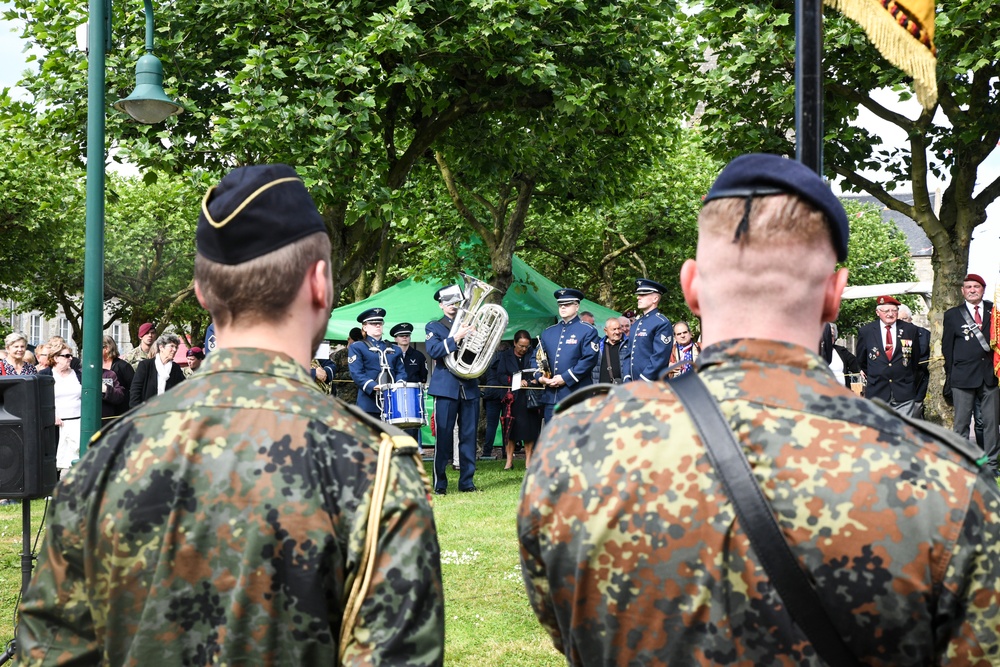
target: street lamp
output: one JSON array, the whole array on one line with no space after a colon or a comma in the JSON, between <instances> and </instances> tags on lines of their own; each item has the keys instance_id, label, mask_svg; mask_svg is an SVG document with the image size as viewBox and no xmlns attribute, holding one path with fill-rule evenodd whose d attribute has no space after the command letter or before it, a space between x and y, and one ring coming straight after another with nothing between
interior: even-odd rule
<instances>
[{"instance_id":1,"label":"street lamp","mask_svg":"<svg viewBox=\"0 0 1000 667\"><path fill-rule=\"evenodd\" d=\"M102 394L102 369L104 281L105 161L105 86L106 52L110 47L111 0L92 0L89 4L88 73L88 124L87 147L85 259L84 275L81 432L81 457L86 450L92 435L100 429ZM166 97L162 89L163 70L159 60L152 54L154 39L152 0L144 0L146 19L146 54L139 59L136 69L137 83L135 91L128 97L115 103L114 107L126 113L139 122L147 124L158 123L170 116L181 112L183 108Z\"/></svg>"}]
</instances>

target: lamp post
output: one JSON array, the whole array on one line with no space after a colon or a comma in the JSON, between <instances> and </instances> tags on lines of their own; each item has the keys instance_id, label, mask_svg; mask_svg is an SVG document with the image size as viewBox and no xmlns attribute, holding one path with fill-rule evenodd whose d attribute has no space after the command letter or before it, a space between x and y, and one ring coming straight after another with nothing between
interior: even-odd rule
<instances>
[{"instance_id":1,"label":"lamp post","mask_svg":"<svg viewBox=\"0 0 1000 667\"><path fill-rule=\"evenodd\" d=\"M105 141L105 88L106 52L110 48L111 0L91 0L89 5L88 70L88 113L86 191L86 212L83 323L81 432L81 457L85 452L92 435L100 429L102 393L102 362L104 303ZM152 0L144 0L146 19L146 53L137 63L137 85L133 94L113 105L139 122L149 124L161 122L169 116L183 111L182 107L168 99L162 89L163 67L152 53L154 41Z\"/></svg>"}]
</instances>

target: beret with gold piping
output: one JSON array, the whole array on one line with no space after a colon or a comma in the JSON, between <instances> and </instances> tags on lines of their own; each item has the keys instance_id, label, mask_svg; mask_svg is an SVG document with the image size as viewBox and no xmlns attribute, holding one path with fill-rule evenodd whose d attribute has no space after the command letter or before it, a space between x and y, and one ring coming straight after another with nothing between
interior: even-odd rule
<instances>
[{"instance_id":1,"label":"beret with gold piping","mask_svg":"<svg viewBox=\"0 0 1000 667\"><path fill-rule=\"evenodd\" d=\"M326 232L325 225L311 197L294 169L284 164L245 166L235 169L225 176L218 185L209 189L203 199L196 232L197 251L209 260L226 265L237 265L264 255L317 232Z\"/></svg>"}]
</instances>

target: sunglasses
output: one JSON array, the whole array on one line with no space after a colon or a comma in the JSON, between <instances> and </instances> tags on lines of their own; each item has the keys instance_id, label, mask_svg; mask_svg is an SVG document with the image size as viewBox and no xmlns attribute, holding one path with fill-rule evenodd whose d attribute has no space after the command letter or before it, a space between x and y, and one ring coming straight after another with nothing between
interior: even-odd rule
<instances>
[{"instance_id":1,"label":"sunglasses","mask_svg":"<svg viewBox=\"0 0 1000 667\"><path fill-rule=\"evenodd\" d=\"M55 356L59 357L64 358L70 359L74 356L71 354L60 354Z\"/></svg>"}]
</instances>

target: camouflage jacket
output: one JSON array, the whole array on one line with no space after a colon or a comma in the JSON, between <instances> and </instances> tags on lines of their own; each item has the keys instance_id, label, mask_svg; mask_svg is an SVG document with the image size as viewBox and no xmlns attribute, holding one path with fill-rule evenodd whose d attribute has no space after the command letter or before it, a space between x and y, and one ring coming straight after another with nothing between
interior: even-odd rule
<instances>
[{"instance_id":1,"label":"camouflage jacket","mask_svg":"<svg viewBox=\"0 0 1000 667\"><path fill-rule=\"evenodd\" d=\"M916 428L840 386L820 357L800 347L761 340L736 340L705 348L696 367L729 421L796 556L810 572L836 626L859 659L869 665L1000 664L1000 493L970 460L945 443L952 435L934 427ZM809 643L784 609L750 547L691 423L675 395L659 383L631 383L566 407L542 434L523 484L518 523L523 576L535 613L571 665L822 665Z\"/></svg>"},{"instance_id":2,"label":"camouflage jacket","mask_svg":"<svg viewBox=\"0 0 1000 667\"><path fill-rule=\"evenodd\" d=\"M443 605L439 549L426 487L413 457L395 455L383 511L373 579L346 654L338 657L338 640L344 608L359 562L379 443L377 427L365 424L339 402L319 392L308 372L283 353L216 349L190 380L134 410L101 435L57 489L38 566L22 606L18 635L19 665L97 664L110 665L440 665L443 661Z\"/></svg>"},{"instance_id":3,"label":"camouflage jacket","mask_svg":"<svg viewBox=\"0 0 1000 667\"><path fill-rule=\"evenodd\" d=\"M138 366L139 362L150 357L150 352L144 352L141 348L141 346L135 346L123 359L135 369Z\"/></svg>"}]
</instances>

